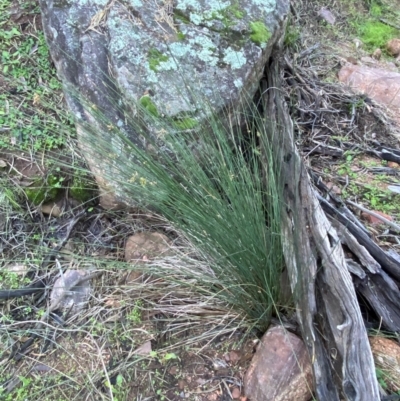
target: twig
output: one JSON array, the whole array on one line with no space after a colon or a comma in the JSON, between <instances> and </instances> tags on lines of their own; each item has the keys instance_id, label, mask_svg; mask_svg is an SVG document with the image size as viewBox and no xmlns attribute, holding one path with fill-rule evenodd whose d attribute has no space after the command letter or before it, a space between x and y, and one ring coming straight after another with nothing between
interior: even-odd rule
<instances>
[{"instance_id":1,"label":"twig","mask_svg":"<svg viewBox=\"0 0 400 401\"><path fill-rule=\"evenodd\" d=\"M299 60L313 53L313 51L319 48L320 44L318 41L317 43L310 47L304 50L299 54L298 59Z\"/></svg>"},{"instance_id":2,"label":"twig","mask_svg":"<svg viewBox=\"0 0 400 401\"><path fill-rule=\"evenodd\" d=\"M379 263L384 270L396 280L400 281L400 263L384 251L374 242L368 237L369 236L344 215L334 207L325 199L317 193L316 194L324 210L331 216L335 218L341 223L357 238L358 242L366 248L374 259Z\"/></svg>"}]
</instances>

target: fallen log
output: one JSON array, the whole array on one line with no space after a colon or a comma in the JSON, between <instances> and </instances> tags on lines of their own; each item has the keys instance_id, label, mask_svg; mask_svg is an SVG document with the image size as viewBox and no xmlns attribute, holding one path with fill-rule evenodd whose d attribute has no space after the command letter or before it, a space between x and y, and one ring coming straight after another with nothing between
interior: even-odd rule
<instances>
[{"instance_id":1,"label":"fallen log","mask_svg":"<svg viewBox=\"0 0 400 401\"><path fill-rule=\"evenodd\" d=\"M379 392L372 355L353 283L347 267L339 237L324 213L317 199L305 166L296 148L293 133L293 127L281 89L279 55L275 54L266 70L267 81L263 90L266 122L269 139L280 168L277 178L283 183L282 222L282 231L284 254L302 335L312 359L316 395L319 400L355 400L362 401L379 400Z\"/></svg>"}]
</instances>

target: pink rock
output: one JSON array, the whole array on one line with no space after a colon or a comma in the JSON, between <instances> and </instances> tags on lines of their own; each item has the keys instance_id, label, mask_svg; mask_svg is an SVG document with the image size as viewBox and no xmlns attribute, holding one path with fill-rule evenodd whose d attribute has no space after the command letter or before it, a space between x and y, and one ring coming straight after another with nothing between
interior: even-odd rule
<instances>
[{"instance_id":1,"label":"pink rock","mask_svg":"<svg viewBox=\"0 0 400 401\"><path fill-rule=\"evenodd\" d=\"M311 399L313 386L312 381L312 369L307 350L301 339L279 326L268 329L261 341L259 347L244 378L244 386L245 394L251 401L307 401Z\"/></svg>"},{"instance_id":2,"label":"pink rock","mask_svg":"<svg viewBox=\"0 0 400 401\"><path fill-rule=\"evenodd\" d=\"M380 225L385 224L384 222L376 217L371 215L367 213L362 213L362 215L366 221L367 220L371 225ZM391 216L379 211L375 211L373 212L385 218L390 221L394 220L393 219Z\"/></svg>"},{"instance_id":3,"label":"pink rock","mask_svg":"<svg viewBox=\"0 0 400 401\"><path fill-rule=\"evenodd\" d=\"M347 64L339 71L339 80L348 85L356 92L366 94L376 101L388 107L388 109L392 111L395 119L400 123L400 74L395 72L388 71L376 68L371 68L363 66Z\"/></svg>"},{"instance_id":4,"label":"pink rock","mask_svg":"<svg viewBox=\"0 0 400 401\"><path fill-rule=\"evenodd\" d=\"M236 387L232 390L231 395L232 393L232 398L235 399L239 399L241 394L240 393L240 392L239 388Z\"/></svg>"}]
</instances>

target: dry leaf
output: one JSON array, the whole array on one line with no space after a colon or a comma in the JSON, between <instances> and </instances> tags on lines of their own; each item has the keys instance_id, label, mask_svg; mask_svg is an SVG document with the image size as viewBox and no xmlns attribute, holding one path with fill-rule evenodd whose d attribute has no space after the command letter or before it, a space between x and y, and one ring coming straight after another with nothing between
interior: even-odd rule
<instances>
[{"instance_id":1,"label":"dry leaf","mask_svg":"<svg viewBox=\"0 0 400 401\"><path fill-rule=\"evenodd\" d=\"M151 341L146 341L146 342L139 346L134 352L134 354L139 355L146 356L150 354L152 350L151 343Z\"/></svg>"}]
</instances>

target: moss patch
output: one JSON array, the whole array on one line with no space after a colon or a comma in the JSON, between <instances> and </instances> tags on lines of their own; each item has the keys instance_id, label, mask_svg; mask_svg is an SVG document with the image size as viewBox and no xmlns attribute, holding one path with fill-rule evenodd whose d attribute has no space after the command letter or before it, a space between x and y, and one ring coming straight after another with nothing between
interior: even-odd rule
<instances>
[{"instance_id":1,"label":"moss patch","mask_svg":"<svg viewBox=\"0 0 400 401\"><path fill-rule=\"evenodd\" d=\"M183 33L179 31L177 33L177 37L178 41L181 41L185 39L186 35Z\"/></svg>"},{"instance_id":2,"label":"moss patch","mask_svg":"<svg viewBox=\"0 0 400 401\"><path fill-rule=\"evenodd\" d=\"M198 125L198 121L192 118L186 117L188 118L185 118L173 121L173 126L178 129L181 130L185 130L192 129Z\"/></svg>"},{"instance_id":3,"label":"moss patch","mask_svg":"<svg viewBox=\"0 0 400 401\"><path fill-rule=\"evenodd\" d=\"M371 8L370 6L370 11L369 11L371 15L375 17L381 17L383 12L381 6L375 3L372 3Z\"/></svg>"},{"instance_id":4,"label":"moss patch","mask_svg":"<svg viewBox=\"0 0 400 401\"><path fill-rule=\"evenodd\" d=\"M70 195L75 199L80 202L85 203L92 200L96 197L96 186L92 180L90 180L88 176L83 175L79 173L76 173L69 189Z\"/></svg>"},{"instance_id":5,"label":"moss patch","mask_svg":"<svg viewBox=\"0 0 400 401\"><path fill-rule=\"evenodd\" d=\"M383 23L378 21L373 21L369 20L364 24L358 25L358 29L361 39L365 45L371 48L384 47L386 42L400 34L400 32L394 28Z\"/></svg>"},{"instance_id":6,"label":"moss patch","mask_svg":"<svg viewBox=\"0 0 400 401\"><path fill-rule=\"evenodd\" d=\"M214 15L213 14L213 18L221 20L221 21L226 29L230 28L235 24L235 20L242 19L245 15L245 11L240 9L238 4L236 1L236 3L222 10Z\"/></svg>"},{"instance_id":7,"label":"moss patch","mask_svg":"<svg viewBox=\"0 0 400 401\"><path fill-rule=\"evenodd\" d=\"M261 21L255 21L257 22L250 23L250 27L251 31L250 39L255 43L259 45L261 45L267 43L271 36L271 34L266 25Z\"/></svg>"},{"instance_id":8,"label":"moss patch","mask_svg":"<svg viewBox=\"0 0 400 401\"><path fill-rule=\"evenodd\" d=\"M139 101L140 105L146 110L148 111L148 113L155 117L158 117L159 115L157 108L155 104L148 95L144 95L146 96L142 96Z\"/></svg>"},{"instance_id":9,"label":"moss patch","mask_svg":"<svg viewBox=\"0 0 400 401\"><path fill-rule=\"evenodd\" d=\"M149 68L154 71L157 71L159 66L161 62L165 62L168 61L169 57L158 50L154 48L153 48L149 50L148 54L148 58Z\"/></svg>"},{"instance_id":10,"label":"moss patch","mask_svg":"<svg viewBox=\"0 0 400 401\"><path fill-rule=\"evenodd\" d=\"M25 193L29 201L31 201L34 205L38 205L44 202L48 202L54 200L57 196L61 188L61 184L63 179L59 177L54 175L47 176L47 182L43 182L43 180L39 178L33 183L33 185L25 189Z\"/></svg>"}]
</instances>

